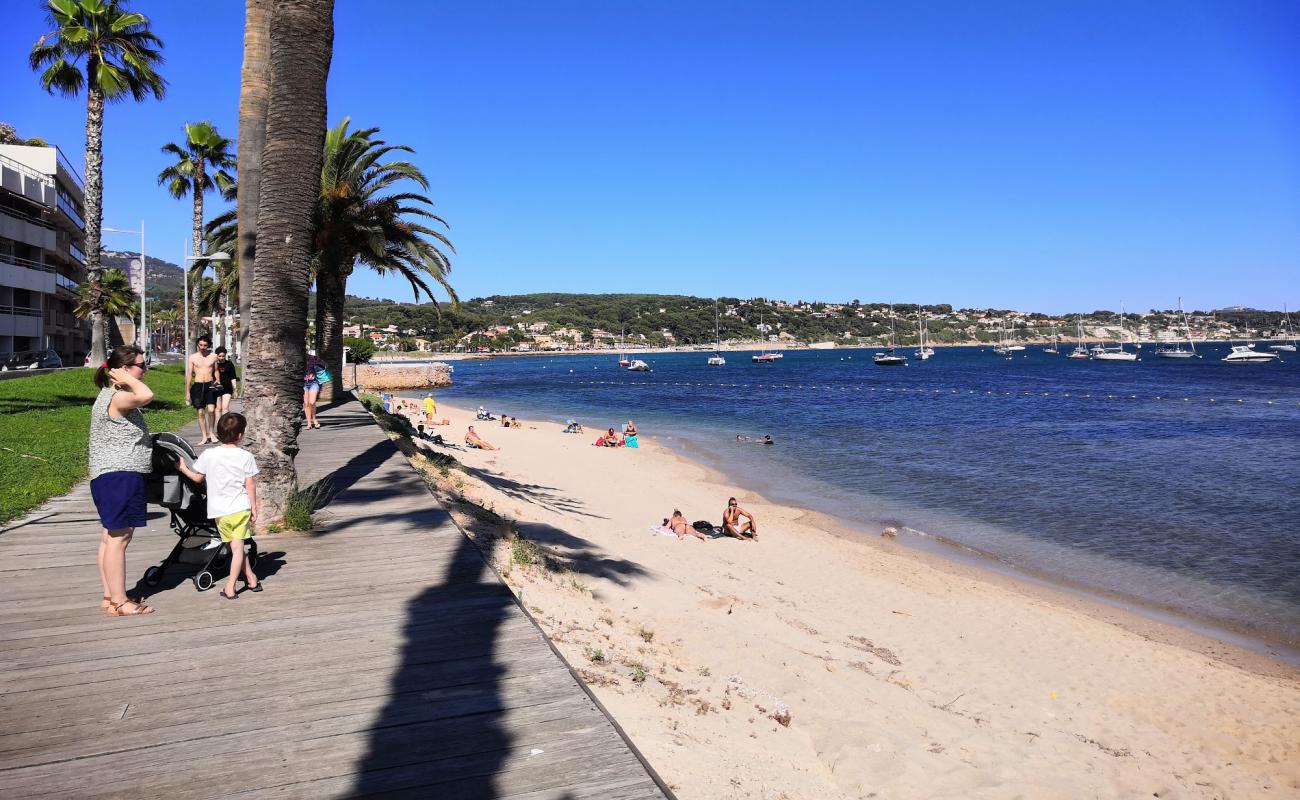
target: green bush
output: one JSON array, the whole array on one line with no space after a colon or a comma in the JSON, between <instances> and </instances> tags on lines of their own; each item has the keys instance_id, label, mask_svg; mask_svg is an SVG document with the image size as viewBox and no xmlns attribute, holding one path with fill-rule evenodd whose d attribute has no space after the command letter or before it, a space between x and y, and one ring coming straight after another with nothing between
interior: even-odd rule
<instances>
[{"instance_id":1,"label":"green bush","mask_svg":"<svg viewBox=\"0 0 1300 800\"><path fill-rule=\"evenodd\" d=\"M374 355L375 350L372 342L368 339L344 337L344 345L349 348L348 357L348 362L360 364L368 363Z\"/></svg>"}]
</instances>

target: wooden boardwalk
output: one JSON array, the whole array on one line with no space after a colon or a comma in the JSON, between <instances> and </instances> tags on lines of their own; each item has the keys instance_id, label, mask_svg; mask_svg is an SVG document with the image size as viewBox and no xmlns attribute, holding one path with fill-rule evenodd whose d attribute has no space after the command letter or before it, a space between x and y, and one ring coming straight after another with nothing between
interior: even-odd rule
<instances>
[{"instance_id":1,"label":"wooden boardwalk","mask_svg":"<svg viewBox=\"0 0 1300 800\"><path fill-rule=\"evenodd\" d=\"M336 493L319 515L320 535L261 538L264 591L232 602L196 590L183 569L169 575L149 599L157 614L113 620L100 613L95 554L99 527L85 483L0 534L0 797L331 797L391 794L438 798L646 798L668 794L605 713L599 708L481 557L429 495L423 483L356 401L324 410L321 430L304 432L299 463L304 483L327 478ZM150 527L138 531L127 553L131 579L167 554L175 540L163 513L151 506Z\"/></svg>"}]
</instances>

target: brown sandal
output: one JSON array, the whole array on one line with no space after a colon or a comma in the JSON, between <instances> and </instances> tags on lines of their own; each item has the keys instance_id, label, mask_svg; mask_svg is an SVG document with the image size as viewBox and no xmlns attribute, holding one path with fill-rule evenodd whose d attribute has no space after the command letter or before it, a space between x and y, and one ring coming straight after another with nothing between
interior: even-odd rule
<instances>
[{"instance_id":1,"label":"brown sandal","mask_svg":"<svg viewBox=\"0 0 1300 800\"><path fill-rule=\"evenodd\" d=\"M153 608L138 601L128 599L122 603L112 603L110 600L110 606L107 612L109 616L116 617L143 615L155 613ZM129 603L135 606L133 610L124 610L123 607Z\"/></svg>"}]
</instances>

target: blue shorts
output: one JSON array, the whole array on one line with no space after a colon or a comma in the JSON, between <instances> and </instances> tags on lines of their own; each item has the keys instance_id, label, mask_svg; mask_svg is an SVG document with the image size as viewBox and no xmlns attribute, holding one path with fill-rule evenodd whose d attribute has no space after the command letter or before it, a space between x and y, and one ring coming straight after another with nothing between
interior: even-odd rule
<instances>
[{"instance_id":1,"label":"blue shorts","mask_svg":"<svg viewBox=\"0 0 1300 800\"><path fill-rule=\"evenodd\" d=\"M142 527L147 524L147 512L145 496L145 473L130 471L115 471L102 474L91 481L90 485L92 497L103 527L109 530Z\"/></svg>"},{"instance_id":2,"label":"blue shorts","mask_svg":"<svg viewBox=\"0 0 1300 800\"><path fill-rule=\"evenodd\" d=\"M321 389L321 384L315 380L305 380L303 388L304 392L311 391L319 392Z\"/></svg>"}]
</instances>

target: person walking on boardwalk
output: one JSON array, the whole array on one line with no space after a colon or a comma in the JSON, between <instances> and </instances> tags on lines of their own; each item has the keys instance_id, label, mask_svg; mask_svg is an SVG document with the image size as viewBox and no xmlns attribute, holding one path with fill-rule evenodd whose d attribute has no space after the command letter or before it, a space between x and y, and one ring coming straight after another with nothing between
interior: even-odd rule
<instances>
[{"instance_id":1,"label":"person walking on boardwalk","mask_svg":"<svg viewBox=\"0 0 1300 800\"><path fill-rule=\"evenodd\" d=\"M103 589L102 609L112 617L151 614L155 609L126 596L126 552L135 528L147 524L145 476L152 471L152 441L141 410L155 396L143 380L148 368L143 351L132 345L123 345L114 349L95 372L94 380L100 391L91 409L88 456L91 494L102 525L97 561Z\"/></svg>"},{"instance_id":2,"label":"person walking on boardwalk","mask_svg":"<svg viewBox=\"0 0 1300 800\"><path fill-rule=\"evenodd\" d=\"M317 417L316 403L323 383L328 382L326 367L324 361L317 356L314 350L309 350L307 354L303 379L303 410L306 420L305 424L308 429L321 427Z\"/></svg>"},{"instance_id":3,"label":"person walking on boardwalk","mask_svg":"<svg viewBox=\"0 0 1300 800\"><path fill-rule=\"evenodd\" d=\"M218 442L215 433L215 412L217 384L215 380L215 365L217 357L211 350L211 338L205 334L196 340L197 351L189 356L186 363L185 378L185 391L190 403L197 411L201 437L199 445Z\"/></svg>"},{"instance_id":4,"label":"person walking on boardwalk","mask_svg":"<svg viewBox=\"0 0 1300 800\"><path fill-rule=\"evenodd\" d=\"M238 600L237 581L242 572L246 587L253 592L261 592L262 588L244 552L244 542L252 537L252 527L257 517L256 486L257 465L253 455L239 446L248 424L243 414L230 412L217 422L217 433L221 446L204 451L196 460L192 468L186 466L183 459L176 459L177 469L195 483L207 482L207 514L215 521L222 541L231 547L231 564L227 583L220 593L227 600Z\"/></svg>"},{"instance_id":5,"label":"person walking on boardwalk","mask_svg":"<svg viewBox=\"0 0 1300 800\"><path fill-rule=\"evenodd\" d=\"M238 390L238 381L235 365L227 358L227 350L223 345L215 349L216 358L215 367L215 381L217 390L215 419L218 420L229 411L231 402Z\"/></svg>"}]
</instances>

